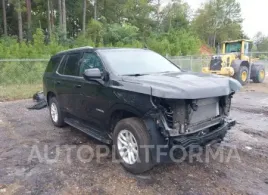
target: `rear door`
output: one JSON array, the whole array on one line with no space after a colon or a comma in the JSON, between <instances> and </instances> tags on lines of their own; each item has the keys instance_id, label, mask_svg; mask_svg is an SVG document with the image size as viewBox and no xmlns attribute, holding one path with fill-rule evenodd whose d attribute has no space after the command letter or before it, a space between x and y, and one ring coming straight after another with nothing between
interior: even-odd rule
<instances>
[{"instance_id":1,"label":"rear door","mask_svg":"<svg viewBox=\"0 0 268 195\"><path fill-rule=\"evenodd\" d=\"M58 75L57 80L55 83L55 89L56 87L59 103L61 107L64 111L76 116L76 103L79 98L81 85L81 79L78 75L79 60L80 60L82 54L80 53L73 53L65 55L65 56L62 63L57 72L59 76Z\"/></svg>"},{"instance_id":2,"label":"rear door","mask_svg":"<svg viewBox=\"0 0 268 195\"><path fill-rule=\"evenodd\" d=\"M56 77L55 72L57 68L60 64L63 57L63 55L56 55L58 56L53 56L50 60L46 68L43 78L43 88L44 94L47 94L48 91L53 91L55 90L54 85L55 85L55 81Z\"/></svg>"}]
</instances>

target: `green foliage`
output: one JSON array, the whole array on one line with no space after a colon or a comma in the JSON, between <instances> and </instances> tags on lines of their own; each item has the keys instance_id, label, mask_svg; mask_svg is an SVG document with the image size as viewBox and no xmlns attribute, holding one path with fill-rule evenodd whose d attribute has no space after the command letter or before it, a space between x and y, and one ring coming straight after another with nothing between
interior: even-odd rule
<instances>
[{"instance_id":1,"label":"green foliage","mask_svg":"<svg viewBox=\"0 0 268 195\"><path fill-rule=\"evenodd\" d=\"M260 60L268 60L268 56L264 54L261 54L259 57Z\"/></svg>"},{"instance_id":2,"label":"green foliage","mask_svg":"<svg viewBox=\"0 0 268 195\"><path fill-rule=\"evenodd\" d=\"M176 0L171 3L170 3L161 11L162 19L161 25L163 30L166 32L167 32L172 29L187 29L190 23L189 19L190 7L189 5L181 0Z\"/></svg>"},{"instance_id":3,"label":"green foliage","mask_svg":"<svg viewBox=\"0 0 268 195\"><path fill-rule=\"evenodd\" d=\"M148 44L149 48L163 55L169 55L173 56L180 55L187 55L196 54L201 44L200 40L196 36L189 32L184 30L181 30L177 31L171 31L167 33L160 35L153 36L153 37L148 39Z\"/></svg>"},{"instance_id":4,"label":"green foliage","mask_svg":"<svg viewBox=\"0 0 268 195\"><path fill-rule=\"evenodd\" d=\"M41 78L47 63L46 61L42 62L31 62L28 61L24 62L1 62L0 65L0 85L19 84L32 84L37 83L37 84L41 83Z\"/></svg>"},{"instance_id":5,"label":"green foliage","mask_svg":"<svg viewBox=\"0 0 268 195\"><path fill-rule=\"evenodd\" d=\"M268 36L263 35L261 32L259 32L255 35L254 40L256 47L256 51L261 52L267 52L268 50Z\"/></svg>"},{"instance_id":6,"label":"green foliage","mask_svg":"<svg viewBox=\"0 0 268 195\"><path fill-rule=\"evenodd\" d=\"M193 21L192 26L193 30L197 32L201 40L214 47L216 46L216 44L226 40L231 40L240 38L244 37L241 24L242 23L241 12L240 4L235 0L210 0L205 3L202 7L197 10L196 16Z\"/></svg>"},{"instance_id":7,"label":"green foliage","mask_svg":"<svg viewBox=\"0 0 268 195\"><path fill-rule=\"evenodd\" d=\"M48 58L52 55L62 50L67 49L70 47L68 46L64 46L58 43L56 36L52 35L50 42L46 45L44 42L45 38L45 36L42 30L43 29L37 29L35 34L33 36L33 43L27 43L24 41L20 43L17 42L17 38L15 37L5 37L1 39L0 40L0 58L4 59L33 58L43 58L47 59Z\"/></svg>"},{"instance_id":8,"label":"green foliage","mask_svg":"<svg viewBox=\"0 0 268 195\"><path fill-rule=\"evenodd\" d=\"M96 46L99 46L101 43L104 31L103 30L103 24L100 22L96 20L92 19L89 23L86 32L85 38L89 38L90 39L94 42Z\"/></svg>"},{"instance_id":9,"label":"green foliage","mask_svg":"<svg viewBox=\"0 0 268 195\"><path fill-rule=\"evenodd\" d=\"M108 24L104 34L104 44L107 44L116 45L118 41L124 44L130 44L138 38L138 33L139 29L137 27L130 24L124 23L121 25L117 23L113 23L115 24Z\"/></svg>"}]
</instances>

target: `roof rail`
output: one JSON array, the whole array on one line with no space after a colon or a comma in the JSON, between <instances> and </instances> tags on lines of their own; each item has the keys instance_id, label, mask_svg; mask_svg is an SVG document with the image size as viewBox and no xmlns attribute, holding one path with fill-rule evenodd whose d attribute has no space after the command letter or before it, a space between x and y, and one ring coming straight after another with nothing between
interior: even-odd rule
<instances>
[{"instance_id":1,"label":"roof rail","mask_svg":"<svg viewBox=\"0 0 268 195\"><path fill-rule=\"evenodd\" d=\"M83 46L85 47L80 47L66 50L58 52L57 54L68 52L73 51L87 49L93 49L93 47L89 46Z\"/></svg>"}]
</instances>

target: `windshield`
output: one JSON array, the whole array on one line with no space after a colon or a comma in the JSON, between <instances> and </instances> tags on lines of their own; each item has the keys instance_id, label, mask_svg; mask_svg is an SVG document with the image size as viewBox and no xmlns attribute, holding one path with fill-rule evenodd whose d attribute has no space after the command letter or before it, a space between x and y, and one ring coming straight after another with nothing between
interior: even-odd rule
<instances>
[{"instance_id":1,"label":"windshield","mask_svg":"<svg viewBox=\"0 0 268 195\"><path fill-rule=\"evenodd\" d=\"M160 55L154 52L149 50L139 49L108 49L106 50L99 50L100 55L101 55L111 68L116 74L121 75L134 75L154 73L165 72L180 72L180 69L169 61Z\"/></svg>"},{"instance_id":2,"label":"windshield","mask_svg":"<svg viewBox=\"0 0 268 195\"><path fill-rule=\"evenodd\" d=\"M234 42L232 43L226 43L226 49L225 53L240 52L241 50L241 42Z\"/></svg>"}]
</instances>

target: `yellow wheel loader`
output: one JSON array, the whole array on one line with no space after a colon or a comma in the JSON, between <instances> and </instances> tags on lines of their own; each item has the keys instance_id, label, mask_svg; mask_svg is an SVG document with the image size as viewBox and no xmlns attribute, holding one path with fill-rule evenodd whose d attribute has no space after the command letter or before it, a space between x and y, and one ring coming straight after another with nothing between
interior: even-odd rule
<instances>
[{"instance_id":1,"label":"yellow wheel loader","mask_svg":"<svg viewBox=\"0 0 268 195\"><path fill-rule=\"evenodd\" d=\"M228 76L232 77L236 79L244 86L251 78L255 83L260 83L264 81L265 77L265 67L261 64L257 62L257 59L253 59L249 54L253 45L253 41L242 39L241 40L227 41L223 42L221 48L222 52L212 57L210 63L208 67L203 67L202 70L203 73L211 73L215 74Z\"/></svg>"}]
</instances>

